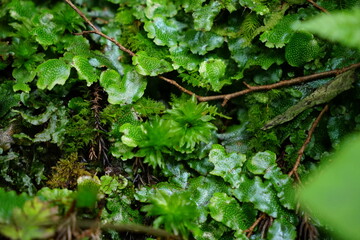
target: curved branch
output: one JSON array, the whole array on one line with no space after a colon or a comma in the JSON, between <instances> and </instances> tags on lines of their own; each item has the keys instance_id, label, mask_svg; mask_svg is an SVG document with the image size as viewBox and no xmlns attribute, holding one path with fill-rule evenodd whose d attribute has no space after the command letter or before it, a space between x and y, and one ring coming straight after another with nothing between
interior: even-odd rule
<instances>
[{"instance_id":1,"label":"curved branch","mask_svg":"<svg viewBox=\"0 0 360 240\"><path fill-rule=\"evenodd\" d=\"M306 148L310 141L315 130L315 129L319 123L325 112L328 111L329 107L329 105L325 105L325 106L320 113L313 123L308 133L308 135L305 141L302 146L299 150L298 152L298 156L294 165L292 169L288 174L289 177L291 177L294 173L297 177L297 179L300 183L300 179L297 174L297 170L300 164L301 160L302 157Z\"/></svg>"},{"instance_id":2,"label":"curved branch","mask_svg":"<svg viewBox=\"0 0 360 240\"><path fill-rule=\"evenodd\" d=\"M329 14L329 13L326 9L322 7L312 0L306 0L313 5L313 6L317 8L321 11L327 14Z\"/></svg>"},{"instance_id":3,"label":"curved branch","mask_svg":"<svg viewBox=\"0 0 360 240\"><path fill-rule=\"evenodd\" d=\"M80 11L70 0L65 0L65 2L77 12L86 22L88 24L95 30L91 31L84 31L81 33L77 33L77 35L87 34L90 33L94 33L103 37L114 43L115 45L119 47L119 49L123 51L128 53L131 56L135 56L135 53L130 50L126 48L114 39L103 33Z\"/></svg>"},{"instance_id":4,"label":"curved branch","mask_svg":"<svg viewBox=\"0 0 360 240\"><path fill-rule=\"evenodd\" d=\"M309 75L281 81L273 84L256 86L251 86L244 82L243 84L248 88L237 92L226 94L211 96L197 96L199 101L206 101L224 99L223 105L225 105L227 101L233 98L253 92L258 91L269 90L282 87L294 85L314 80L328 77L340 74L351 69L360 67L360 63L356 63L341 69L337 69Z\"/></svg>"}]
</instances>

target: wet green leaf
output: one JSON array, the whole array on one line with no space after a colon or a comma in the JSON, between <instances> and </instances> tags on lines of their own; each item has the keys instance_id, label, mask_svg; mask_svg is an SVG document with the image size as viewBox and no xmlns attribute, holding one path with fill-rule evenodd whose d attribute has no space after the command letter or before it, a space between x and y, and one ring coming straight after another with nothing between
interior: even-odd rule
<instances>
[{"instance_id":1,"label":"wet green leaf","mask_svg":"<svg viewBox=\"0 0 360 240\"><path fill-rule=\"evenodd\" d=\"M296 228L295 226L284 219L282 218L278 219L275 219L275 220L270 227L268 231L268 239L271 240L294 240L296 237Z\"/></svg>"},{"instance_id":2,"label":"wet green leaf","mask_svg":"<svg viewBox=\"0 0 360 240\"><path fill-rule=\"evenodd\" d=\"M267 31L260 35L260 40L265 43L266 46L270 48L276 47L277 48L281 48L285 46L290 40L293 34L294 34L294 30L292 28L292 24L296 21L298 17L295 15L287 15L278 22L272 29Z\"/></svg>"},{"instance_id":3,"label":"wet green leaf","mask_svg":"<svg viewBox=\"0 0 360 240\"><path fill-rule=\"evenodd\" d=\"M261 1L255 0L241 0L239 1L242 6L250 8L251 10L256 12L256 13L260 15L264 15L270 12L269 8Z\"/></svg>"},{"instance_id":4,"label":"wet green leaf","mask_svg":"<svg viewBox=\"0 0 360 240\"><path fill-rule=\"evenodd\" d=\"M210 3L204 6L197 8L192 15L193 15L194 21L194 29L200 31L210 31L213 24L213 22L215 18L219 13L222 8L222 5L217 1L210 1Z\"/></svg>"},{"instance_id":5,"label":"wet green leaf","mask_svg":"<svg viewBox=\"0 0 360 240\"><path fill-rule=\"evenodd\" d=\"M147 205L142 208L142 211L146 211L148 216L158 216L154 222L154 226L157 228L163 225L167 231L170 231L177 235L180 234L186 239L188 240L189 230L194 231L199 231L198 226L197 228L196 220L199 216L199 212L194 202L190 200L188 192L179 192L169 195L167 191L157 190L150 200L151 205Z\"/></svg>"},{"instance_id":6,"label":"wet green leaf","mask_svg":"<svg viewBox=\"0 0 360 240\"><path fill-rule=\"evenodd\" d=\"M241 229L244 230L248 228L252 223L255 218L256 211L252 211L243 206L240 205L234 198L229 196L225 193L214 193L213 197L210 199L209 208L211 217L217 221L221 222L233 230L237 230Z\"/></svg>"},{"instance_id":7,"label":"wet green leaf","mask_svg":"<svg viewBox=\"0 0 360 240\"><path fill-rule=\"evenodd\" d=\"M118 191L127 187L128 183L127 179L120 175L116 176L113 177L108 175L103 175L105 176L101 176L100 181L101 182L100 191L106 194L116 194Z\"/></svg>"},{"instance_id":8,"label":"wet green leaf","mask_svg":"<svg viewBox=\"0 0 360 240\"><path fill-rule=\"evenodd\" d=\"M209 161L213 163L215 167L210 173L211 174L222 177L225 181L230 183L233 188L238 188L241 182L240 175L242 171L242 166L246 160L246 156L242 154L233 153L227 154L225 150L221 145L216 144L212 145L212 149L209 155Z\"/></svg>"},{"instance_id":9,"label":"wet green leaf","mask_svg":"<svg viewBox=\"0 0 360 240\"><path fill-rule=\"evenodd\" d=\"M40 238L48 238L52 236L55 232L55 228L54 224L57 219L55 214L57 213L56 208L51 208L46 202L42 202L37 198L33 198L35 199L27 200L22 208L16 208L13 210L11 222L5 225L0 225L0 232L4 235L10 238L28 240Z\"/></svg>"},{"instance_id":10,"label":"wet green leaf","mask_svg":"<svg viewBox=\"0 0 360 240\"><path fill-rule=\"evenodd\" d=\"M224 38L212 32L206 32L191 30L190 30L186 32L184 42L181 44L190 48L191 52L195 54L204 55L208 52L215 49L220 47L223 43L224 42Z\"/></svg>"},{"instance_id":11,"label":"wet green leaf","mask_svg":"<svg viewBox=\"0 0 360 240\"><path fill-rule=\"evenodd\" d=\"M133 64L136 65L136 69L139 74L147 76L156 76L163 73L173 70L171 64L167 61L163 59L160 59L156 57L149 56L146 52L140 51L133 58Z\"/></svg>"},{"instance_id":12,"label":"wet green leaf","mask_svg":"<svg viewBox=\"0 0 360 240\"><path fill-rule=\"evenodd\" d=\"M358 207L358 199L360 199L360 184L354 184L360 182L359 175L360 163L358 160L360 145L360 140L359 135L354 135L347 139L331 159L331 161L323 164L318 172L314 172L309 178L309 180L302 190L300 190L300 198L304 208L313 216L318 219L324 224L326 224L332 228L338 239L355 239L360 237L360 232L358 226L360 222L359 218L360 210Z\"/></svg>"},{"instance_id":13,"label":"wet green leaf","mask_svg":"<svg viewBox=\"0 0 360 240\"><path fill-rule=\"evenodd\" d=\"M308 62L314 59L319 55L320 51L320 49L318 43L316 39L314 39L312 35L308 33L304 33L300 32L302 33L294 33L285 48L285 57L288 63L292 66L298 67L303 65Z\"/></svg>"},{"instance_id":14,"label":"wet green leaf","mask_svg":"<svg viewBox=\"0 0 360 240\"><path fill-rule=\"evenodd\" d=\"M109 103L114 104L128 104L139 99L143 94L146 87L147 83L144 78L137 73L137 72L132 69L127 67L125 68L125 72L122 78L119 73L114 70L107 70L101 73L100 78L100 85L104 88L108 95L108 99Z\"/></svg>"},{"instance_id":15,"label":"wet green leaf","mask_svg":"<svg viewBox=\"0 0 360 240\"><path fill-rule=\"evenodd\" d=\"M73 59L73 65L77 71L80 79L86 80L87 84L87 86L89 86L93 83L97 81L99 77L98 74L96 74L94 67L90 64L88 59L86 57L80 56L75 56Z\"/></svg>"},{"instance_id":16,"label":"wet green leaf","mask_svg":"<svg viewBox=\"0 0 360 240\"><path fill-rule=\"evenodd\" d=\"M59 59L52 59L45 62L44 62L38 66L36 70L38 78L37 85L38 89L46 89L51 90L54 86L58 84L60 85L64 85L70 74L70 67L63 61Z\"/></svg>"},{"instance_id":17,"label":"wet green leaf","mask_svg":"<svg viewBox=\"0 0 360 240\"><path fill-rule=\"evenodd\" d=\"M170 57L173 61L172 65L174 69L178 69L182 67L183 68L187 70L196 70L201 62L201 58L200 57L196 55L191 53L189 50L184 47L175 46L169 49L171 54Z\"/></svg>"},{"instance_id":18,"label":"wet green leaf","mask_svg":"<svg viewBox=\"0 0 360 240\"><path fill-rule=\"evenodd\" d=\"M12 214L13 209L17 207L20 208L24 205L25 201L29 198L24 192L23 194L19 195L14 191L6 191L2 188L0 188L0 203L1 201L0 210L0 221L1 223L5 223L9 221Z\"/></svg>"},{"instance_id":19,"label":"wet green leaf","mask_svg":"<svg viewBox=\"0 0 360 240\"><path fill-rule=\"evenodd\" d=\"M224 61L220 59L209 59L205 61L203 61L200 65L199 70L200 76L202 76L205 81L209 83L214 91L219 91L223 86L223 85L231 83L230 82L230 81L224 78L225 73L226 69L226 65Z\"/></svg>"},{"instance_id":20,"label":"wet green leaf","mask_svg":"<svg viewBox=\"0 0 360 240\"><path fill-rule=\"evenodd\" d=\"M239 201L244 202L250 202L254 204L255 208L270 215L270 216L277 217L280 215L283 210L276 195L276 191L274 190L270 181L263 182L261 178L256 176L252 179L242 175L241 179L242 181L239 188L233 190L233 194Z\"/></svg>"},{"instance_id":21,"label":"wet green leaf","mask_svg":"<svg viewBox=\"0 0 360 240\"><path fill-rule=\"evenodd\" d=\"M304 30L306 30L318 35L331 41L336 41L346 46L355 48L360 49L360 31L357 27L360 23L360 8L354 8L356 9L335 12L330 15L322 14L300 24L300 27L297 23L294 27L299 27Z\"/></svg>"},{"instance_id":22,"label":"wet green leaf","mask_svg":"<svg viewBox=\"0 0 360 240\"><path fill-rule=\"evenodd\" d=\"M144 28L148 33L148 38L153 38L155 43L160 46L164 46L165 45L169 47L176 45L179 37L179 36L180 31L181 33L182 27L180 23L172 19L166 19L162 17L156 17L153 19L145 23Z\"/></svg>"},{"instance_id":23,"label":"wet green leaf","mask_svg":"<svg viewBox=\"0 0 360 240\"><path fill-rule=\"evenodd\" d=\"M96 177L84 176L82 176L78 178L77 182L78 186L77 187L76 204L79 208L80 207L94 208L97 200L99 191L101 186L100 180Z\"/></svg>"}]
</instances>

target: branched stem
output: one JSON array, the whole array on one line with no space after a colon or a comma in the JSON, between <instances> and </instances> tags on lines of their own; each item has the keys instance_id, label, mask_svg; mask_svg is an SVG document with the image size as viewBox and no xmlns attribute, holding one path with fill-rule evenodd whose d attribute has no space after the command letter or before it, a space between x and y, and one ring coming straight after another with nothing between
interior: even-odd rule
<instances>
[{"instance_id":1,"label":"branched stem","mask_svg":"<svg viewBox=\"0 0 360 240\"><path fill-rule=\"evenodd\" d=\"M159 237L161 238L172 239L176 240L177 239L181 239L180 237L169 233L167 231L160 229L158 229L147 226L136 224L102 224L101 223L100 228L104 230L114 230L120 232L126 232L143 233ZM81 223L79 220L78 225L81 227L89 227L93 226L94 222L92 221L86 221L82 220Z\"/></svg>"},{"instance_id":2,"label":"branched stem","mask_svg":"<svg viewBox=\"0 0 360 240\"><path fill-rule=\"evenodd\" d=\"M247 232L247 237L249 238L252 234L257 225L261 222L260 221L266 217L266 214L265 213L261 213L261 214L249 228L244 231L245 232Z\"/></svg>"},{"instance_id":3,"label":"branched stem","mask_svg":"<svg viewBox=\"0 0 360 240\"><path fill-rule=\"evenodd\" d=\"M329 109L329 105L325 105L325 106L320 113L313 123L308 133L308 135L302 146L299 150L298 152L298 156L292 170L288 173L289 178L290 177L294 174L297 176L298 182L300 179L297 174L297 170L300 164L301 159L307 146L309 143L316 128L323 116L325 112Z\"/></svg>"},{"instance_id":4,"label":"branched stem","mask_svg":"<svg viewBox=\"0 0 360 240\"><path fill-rule=\"evenodd\" d=\"M313 6L317 8L321 11L325 13L329 14L329 13L326 9L322 7L312 0L306 0L313 5Z\"/></svg>"},{"instance_id":5,"label":"branched stem","mask_svg":"<svg viewBox=\"0 0 360 240\"><path fill-rule=\"evenodd\" d=\"M281 81L273 84L256 86L251 86L244 82L243 84L248 88L237 92L226 94L211 96L197 96L199 101L206 101L222 99L224 100L223 105L225 105L227 101L233 98L253 92L258 91L269 90L286 86L289 86L314 80L328 77L340 74L351 69L360 67L360 63L356 63L341 69L337 69L309 75Z\"/></svg>"},{"instance_id":6,"label":"branched stem","mask_svg":"<svg viewBox=\"0 0 360 240\"><path fill-rule=\"evenodd\" d=\"M105 34L100 31L86 16L82 13L80 9L79 9L69 0L65 0L67 4L71 6L86 22L88 24L95 30L91 31L85 31L81 33L78 33L78 35L86 34L90 33L94 33L103 37L107 39L112 42L119 47L119 49L123 51L128 53L131 56L135 56L135 53L130 50L126 48L113 38L112 38Z\"/></svg>"}]
</instances>

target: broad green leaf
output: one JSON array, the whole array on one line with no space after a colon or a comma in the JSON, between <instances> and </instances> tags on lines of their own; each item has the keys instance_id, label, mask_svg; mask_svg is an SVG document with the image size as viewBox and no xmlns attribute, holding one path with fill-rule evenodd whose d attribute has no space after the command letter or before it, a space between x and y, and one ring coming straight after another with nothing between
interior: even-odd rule
<instances>
[{"instance_id":1,"label":"broad green leaf","mask_svg":"<svg viewBox=\"0 0 360 240\"><path fill-rule=\"evenodd\" d=\"M282 218L278 218L272 223L268 231L267 235L268 235L267 239L272 240L293 240L295 239L297 235L295 226L284 219Z\"/></svg>"},{"instance_id":2,"label":"broad green leaf","mask_svg":"<svg viewBox=\"0 0 360 240\"><path fill-rule=\"evenodd\" d=\"M212 32L206 32L191 30L190 30L186 32L184 41L179 45L183 45L189 47L192 53L201 55L205 55L208 52L215 49L220 47L223 43L224 42L224 38Z\"/></svg>"},{"instance_id":3,"label":"broad green leaf","mask_svg":"<svg viewBox=\"0 0 360 240\"><path fill-rule=\"evenodd\" d=\"M133 107L136 112L142 116L149 116L155 114L160 114L164 112L165 110L165 106L163 102L153 100L149 98L141 97L143 98L141 98L133 104Z\"/></svg>"},{"instance_id":4,"label":"broad green leaf","mask_svg":"<svg viewBox=\"0 0 360 240\"><path fill-rule=\"evenodd\" d=\"M129 146L122 142L115 142L109 149L111 154L116 158L120 158L123 160L125 160L132 159L135 155L132 151L133 148Z\"/></svg>"},{"instance_id":5,"label":"broad green leaf","mask_svg":"<svg viewBox=\"0 0 360 240\"><path fill-rule=\"evenodd\" d=\"M147 53L143 51L141 51L136 53L136 54L133 58L133 65L134 63L136 69L139 74L147 76L156 76L163 73L168 72L173 70L172 66L171 65L168 61L147 55Z\"/></svg>"},{"instance_id":6,"label":"broad green leaf","mask_svg":"<svg viewBox=\"0 0 360 240\"><path fill-rule=\"evenodd\" d=\"M38 66L36 70L38 76L37 87L40 89L46 89L51 90L56 84L63 85L64 85L70 74L70 66L68 65L63 61L59 59L50 59L43 63Z\"/></svg>"},{"instance_id":7,"label":"broad green leaf","mask_svg":"<svg viewBox=\"0 0 360 240\"><path fill-rule=\"evenodd\" d=\"M202 7L203 2L207 1L205 0L181 0L182 6L185 10L185 12L195 11L196 10Z\"/></svg>"},{"instance_id":8,"label":"broad green leaf","mask_svg":"<svg viewBox=\"0 0 360 240\"><path fill-rule=\"evenodd\" d=\"M260 36L260 41L265 42L265 46L272 48L276 47L277 48L281 48L290 41L291 38L294 33L294 31L291 27L294 22L298 19L297 15L287 15L279 21L271 30L266 31L262 34Z\"/></svg>"},{"instance_id":9,"label":"broad green leaf","mask_svg":"<svg viewBox=\"0 0 360 240\"><path fill-rule=\"evenodd\" d=\"M232 197L228 196L226 193L222 193L216 192L210 200L209 207L211 217L217 221L221 222L233 230L237 230L241 229L244 230L250 227L256 215L256 211L250 209L250 208L242 206Z\"/></svg>"},{"instance_id":10,"label":"broad green leaf","mask_svg":"<svg viewBox=\"0 0 360 240\"><path fill-rule=\"evenodd\" d=\"M36 8L34 2L30 1L24 1L16 0L10 2L12 3L8 4L8 8L10 9L10 13L11 17L17 20L30 19L32 18L35 11L36 13Z\"/></svg>"},{"instance_id":11,"label":"broad green leaf","mask_svg":"<svg viewBox=\"0 0 360 240\"><path fill-rule=\"evenodd\" d=\"M331 157L331 161L325 163L308 178L309 180L299 192L302 205L312 216L320 220L321 223L330 226L336 235L336 239L356 239L360 238L360 229L356 226L359 226L360 222L359 216L360 212L359 204L360 194L360 166L360 162L358 157L360 153L360 138L358 134L348 138L340 147L338 151Z\"/></svg>"},{"instance_id":12,"label":"broad green leaf","mask_svg":"<svg viewBox=\"0 0 360 240\"><path fill-rule=\"evenodd\" d=\"M58 40L58 37L55 31L55 27L54 25L49 23L49 25L43 25L36 28L34 30L32 33L35 37L36 41L45 47L51 45L55 44Z\"/></svg>"},{"instance_id":13,"label":"broad green leaf","mask_svg":"<svg viewBox=\"0 0 360 240\"><path fill-rule=\"evenodd\" d=\"M227 227L221 223L218 222L214 220L213 219L210 223L206 222L200 225L200 228L201 232L197 235L194 236L196 240L219 240L220 238L224 233L227 229Z\"/></svg>"},{"instance_id":14,"label":"broad green leaf","mask_svg":"<svg viewBox=\"0 0 360 240\"><path fill-rule=\"evenodd\" d=\"M252 179L242 175L242 181L239 187L233 190L233 194L239 201L244 202L250 202L254 204L255 208L270 215L271 216L276 218L281 214L283 210L280 204L275 190L274 190L270 181L263 182L261 178L256 176Z\"/></svg>"},{"instance_id":15,"label":"broad green leaf","mask_svg":"<svg viewBox=\"0 0 360 240\"><path fill-rule=\"evenodd\" d=\"M252 172L254 174L262 174L262 175L266 173L266 171L275 165L276 165L276 157L275 153L268 151L264 152L260 152L253 156L250 161L247 162L247 167L251 173Z\"/></svg>"},{"instance_id":16,"label":"broad green leaf","mask_svg":"<svg viewBox=\"0 0 360 240\"><path fill-rule=\"evenodd\" d=\"M48 203L42 202L36 197L33 199L27 200L22 208L16 208L13 210L11 222L0 226L0 232L7 237L14 239L20 239L25 240L50 238L55 232L55 223L57 220L56 214L58 209L54 208L51 208Z\"/></svg>"},{"instance_id":17,"label":"broad green leaf","mask_svg":"<svg viewBox=\"0 0 360 240\"><path fill-rule=\"evenodd\" d=\"M148 36L149 38L153 38L155 43L160 46L164 46L165 45L169 47L176 45L179 37L179 33L181 32L182 28L181 24L175 20L173 19L166 19L162 17L156 17L150 21L147 21L144 26L144 29L148 32Z\"/></svg>"},{"instance_id":18,"label":"broad green leaf","mask_svg":"<svg viewBox=\"0 0 360 240\"><path fill-rule=\"evenodd\" d=\"M105 176L101 176L100 181L101 182L100 191L108 195L113 193L116 194L120 190L125 188L128 184L128 180L124 177L121 175L114 176L104 175Z\"/></svg>"},{"instance_id":19,"label":"broad green leaf","mask_svg":"<svg viewBox=\"0 0 360 240\"><path fill-rule=\"evenodd\" d=\"M21 68L15 68L12 73L13 77L16 79L16 83L13 87L13 89L15 92L21 90L19 91L28 92L31 90L28 84L26 83L32 82L36 75L36 72L33 70L30 71L23 67Z\"/></svg>"},{"instance_id":20,"label":"broad green leaf","mask_svg":"<svg viewBox=\"0 0 360 240\"><path fill-rule=\"evenodd\" d=\"M79 208L80 207L94 208L96 203L101 184L100 180L96 177L84 176L82 176L78 178L77 182L78 186L77 187L76 204Z\"/></svg>"},{"instance_id":21,"label":"broad green leaf","mask_svg":"<svg viewBox=\"0 0 360 240\"><path fill-rule=\"evenodd\" d=\"M207 210L209 202L215 192L220 192L229 194L229 186L223 181L219 177L209 176L205 177L200 175L200 177L194 178L189 181L188 190L191 194L191 199L194 200L201 211L201 215L200 222L205 222L207 218L208 212Z\"/></svg>"},{"instance_id":22,"label":"broad green leaf","mask_svg":"<svg viewBox=\"0 0 360 240\"><path fill-rule=\"evenodd\" d=\"M38 115L33 115L28 112L24 112L16 110L12 110L15 112L20 113L20 114L24 120L33 125L40 125L46 122L47 122L57 109L57 108L54 104L50 103L47 107L44 113L42 113Z\"/></svg>"},{"instance_id":23,"label":"broad green leaf","mask_svg":"<svg viewBox=\"0 0 360 240\"><path fill-rule=\"evenodd\" d=\"M204 78L205 81L209 82L212 87L213 91L219 91L225 84L229 84L230 82L226 80L223 80L224 78L225 73L226 69L226 65L224 61L220 59L212 59L212 58L205 61L204 61L200 64L199 71L200 75Z\"/></svg>"},{"instance_id":24,"label":"broad green leaf","mask_svg":"<svg viewBox=\"0 0 360 240\"><path fill-rule=\"evenodd\" d=\"M201 58L197 55L193 54L187 49L183 47L175 46L169 49L171 54L170 57L173 61L172 65L175 70L181 68L181 67L189 71L197 69L201 61Z\"/></svg>"},{"instance_id":25,"label":"broad green leaf","mask_svg":"<svg viewBox=\"0 0 360 240\"><path fill-rule=\"evenodd\" d=\"M277 116L268 122L266 124L262 129L266 130L278 125L289 121L293 119L298 115L305 110L317 105L329 102L331 100L343 92L350 89L354 81L355 81L354 70L350 70L336 76L334 79L329 82L318 88L311 94L300 101L295 105L286 110L283 114Z\"/></svg>"},{"instance_id":26,"label":"broad green leaf","mask_svg":"<svg viewBox=\"0 0 360 240\"><path fill-rule=\"evenodd\" d=\"M115 198L107 198L106 204L106 208L104 208L104 209L101 216L102 217L102 221L101 222L105 224L107 223L114 224L127 224L125 223L131 224L136 223L141 224L143 216L140 215L139 210L131 208L131 206L127 203L123 201L124 200L119 197Z\"/></svg>"},{"instance_id":27,"label":"broad green leaf","mask_svg":"<svg viewBox=\"0 0 360 240\"><path fill-rule=\"evenodd\" d=\"M175 193L169 195L167 191L161 190L157 190L150 200L151 204L146 206L142 207L141 211L146 211L148 216L158 216L154 222L154 226L158 228L163 225L167 231L172 232L176 235L180 234L186 239L188 239L189 231L199 231L197 226L196 221L199 215L199 212L195 203L190 200L189 192L183 192L179 191Z\"/></svg>"},{"instance_id":28,"label":"broad green leaf","mask_svg":"<svg viewBox=\"0 0 360 240\"><path fill-rule=\"evenodd\" d=\"M260 152L256 154L252 157L250 161L247 162L247 167L249 171L255 174L259 174L264 175L264 179L269 179L272 185L277 192L279 199L283 206L289 209L295 209L296 202L295 199L295 195L293 187L291 178L287 175L282 173L280 168L276 165L276 156L273 152L268 151L264 152Z\"/></svg>"},{"instance_id":29,"label":"broad green leaf","mask_svg":"<svg viewBox=\"0 0 360 240\"><path fill-rule=\"evenodd\" d=\"M200 31L210 31L212 27L214 19L219 13L222 8L221 4L217 1L211 1L210 3L206 5L199 8L195 9L194 13L192 14L194 19L194 29Z\"/></svg>"},{"instance_id":30,"label":"broad green leaf","mask_svg":"<svg viewBox=\"0 0 360 240\"><path fill-rule=\"evenodd\" d=\"M146 87L147 83L143 77L139 75L139 74L129 67L125 68L125 72L122 78L119 73L114 70L107 70L101 73L100 78L100 85L104 88L108 95L108 99L109 103L114 104L129 104L139 99L143 94Z\"/></svg>"},{"instance_id":31,"label":"broad green leaf","mask_svg":"<svg viewBox=\"0 0 360 240\"><path fill-rule=\"evenodd\" d=\"M20 208L24 205L25 201L29 198L25 193L20 194L22 195L17 195L15 191L6 191L2 188L0 188L0 203L1 201L0 208L0 222L3 224L9 221L12 214L13 209L17 207Z\"/></svg>"},{"instance_id":32,"label":"broad green leaf","mask_svg":"<svg viewBox=\"0 0 360 240\"><path fill-rule=\"evenodd\" d=\"M177 11L177 7L173 1L165 0L147 0L146 3L145 14L147 18L152 19L153 19L158 16L161 17L172 17L176 15Z\"/></svg>"},{"instance_id":33,"label":"broad green leaf","mask_svg":"<svg viewBox=\"0 0 360 240\"><path fill-rule=\"evenodd\" d=\"M210 174L222 177L225 181L230 183L233 188L238 188L241 182L240 175L242 171L242 166L246 160L246 156L242 154L233 153L227 154L225 150L221 145L216 144L212 145L212 149L209 154L209 161L213 163L215 167L210 173Z\"/></svg>"},{"instance_id":34,"label":"broad green leaf","mask_svg":"<svg viewBox=\"0 0 360 240\"><path fill-rule=\"evenodd\" d=\"M360 8L355 8L351 10L346 10L334 12L330 15L322 14L300 24L300 27L297 23L294 27L299 27L302 29L311 32L329 40L338 42L346 46L355 48L360 49L360 30L358 27L360 24Z\"/></svg>"},{"instance_id":35,"label":"broad green leaf","mask_svg":"<svg viewBox=\"0 0 360 240\"><path fill-rule=\"evenodd\" d=\"M80 79L86 80L87 84L87 86L91 86L91 84L97 81L99 77L98 76L95 71L94 67L90 64L88 59L86 57L80 56L75 56L73 59L73 65L77 71Z\"/></svg>"},{"instance_id":36,"label":"broad green leaf","mask_svg":"<svg viewBox=\"0 0 360 240\"><path fill-rule=\"evenodd\" d=\"M256 12L256 13L260 15L264 15L270 12L269 8L264 4L264 1L256 0L239 0L239 1L242 6L250 8L251 10ZM266 1L265 2L266 4Z\"/></svg>"},{"instance_id":37,"label":"broad green leaf","mask_svg":"<svg viewBox=\"0 0 360 240\"><path fill-rule=\"evenodd\" d=\"M243 76L243 72L248 68L252 66L259 66L265 70L269 69L274 63L279 65L284 62L283 57L278 53L272 50L265 51L255 45L248 45L246 38L237 38L239 39L230 40L228 44L232 59L234 59L240 69L236 77L241 79Z\"/></svg>"},{"instance_id":38,"label":"broad green leaf","mask_svg":"<svg viewBox=\"0 0 360 240\"><path fill-rule=\"evenodd\" d=\"M126 145L130 147L137 147L143 139L144 138L144 134L142 131L140 126L136 126L129 123L125 123L125 124L121 126L119 130L124 134L121 138L122 142Z\"/></svg>"},{"instance_id":39,"label":"broad green leaf","mask_svg":"<svg viewBox=\"0 0 360 240\"><path fill-rule=\"evenodd\" d=\"M298 33L294 33L285 48L285 57L288 63L292 66L298 67L303 65L308 62L314 59L318 56L320 52L320 48L316 39L314 39L312 35L308 33L305 33L302 32Z\"/></svg>"}]
</instances>

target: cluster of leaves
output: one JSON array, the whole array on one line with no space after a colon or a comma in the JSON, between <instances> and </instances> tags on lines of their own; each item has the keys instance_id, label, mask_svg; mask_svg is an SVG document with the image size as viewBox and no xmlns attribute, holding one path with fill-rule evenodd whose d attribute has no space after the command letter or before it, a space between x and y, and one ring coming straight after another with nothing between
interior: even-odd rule
<instances>
[{"instance_id":1,"label":"cluster of leaves","mask_svg":"<svg viewBox=\"0 0 360 240\"><path fill-rule=\"evenodd\" d=\"M290 78L342 68L359 62L359 0L336 1L320 0L316 4L332 13L327 15L305 0L270 1L254 0L183 0L179 1L159 0L103 1L73 0L82 13L105 35L112 41L88 32L87 22L64 1L0 0L0 178L0 203L0 234L10 238L33 239L70 235L77 238L101 236L107 239L120 239L130 237L115 230L144 231L143 239L165 233L144 229L142 225L150 225L187 239L294 239L298 236L310 236L302 226L295 196L294 181L287 173L292 168L312 124L323 104L331 102L329 113L322 118L307 147L297 174L303 180L321 162L329 162L331 149L337 148L345 135L359 129L360 110L355 106L359 98L358 72L354 69L339 73L334 79L319 79L296 86L253 93L229 101L222 107L198 100L196 95L188 96L155 77L162 75L201 95L227 94L251 86L273 84ZM76 218L97 222L103 232L77 222ZM264 218L262 227L250 228L260 215ZM315 226L326 229L328 222L312 221ZM130 54L123 52L112 42L118 42L129 50ZM330 238L328 231L320 231L320 238Z\"/></svg>"}]
</instances>

